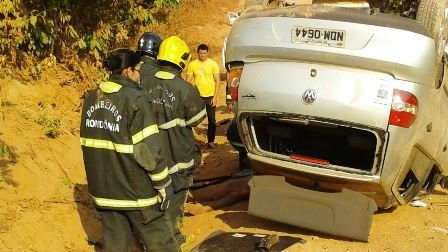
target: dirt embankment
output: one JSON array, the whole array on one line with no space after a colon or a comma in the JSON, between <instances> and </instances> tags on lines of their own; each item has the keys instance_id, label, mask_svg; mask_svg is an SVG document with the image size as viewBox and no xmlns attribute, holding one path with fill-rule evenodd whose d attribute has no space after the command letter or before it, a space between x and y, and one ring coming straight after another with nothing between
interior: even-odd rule
<instances>
[{"instance_id":1,"label":"dirt embankment","mask_svg":"<svg viewBox=\"0 0 448 252\"><path fill-rule=\"evenodd\" d=\"M36 81L14 75L3 75L0 84L0 251L93 251L86 241L86 235L96 239L101 238L101 225L94 215L92 203L88 195L79 141L79 112L82 94L73 72L66 67L49 60L47 69L40 80ZM435 251L448 251L448 234L442 232L448 228L448 206L434 205L427 208L417 208L406 206L374 214L369 243L357 242L314 232L254 217L247 215L247 200L225 207L214 209L216 203L210 195L219 196L223 187L235 187L231 184L222 184L205 191L191 193L198 198L203 197L205 201L188 204L183 229L187 237L186 251L216 230L243 232L273 233L304 238L308 242L289 251ZM212 57L222 65L220 56L223 40L231 28L227 23L226 12L239 10L244 2L240 0L221 1L217 0L203 1L183 0L178 10L169 13L167 24L161 24L148 28L167 36L176 34L185 39L194 53L198 43L206 43L210 45ZM206 123L202 123L195 130L199 142L204 149L202 166L195 178L200 179L228 175L238 169L237 154L228 143L225 136L227 124L220 126L217 132L218 150L206 150ZM217 121L233 117L224 106L224 85L220 90L219 106L217 110ZM437 188L434 195L424 200L428 203L448 201L448 191ZM47 138L46 134L57 134L56 139Z\"/></svg>"}]
</instances>

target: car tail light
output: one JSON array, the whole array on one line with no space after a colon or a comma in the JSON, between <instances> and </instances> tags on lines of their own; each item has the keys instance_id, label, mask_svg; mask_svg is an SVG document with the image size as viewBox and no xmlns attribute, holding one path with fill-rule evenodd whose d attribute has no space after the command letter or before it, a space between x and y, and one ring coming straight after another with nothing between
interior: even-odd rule
<instances>
[{"instance_id":1,"label":"car tail light","mask_svg":"<svg viewBox=\"0 0 448 252\"><path fill-rule=\"evenodd\" d=\"M229 73L227 82L229 93L233 101L238 101L238 92L240 80L243 68L242 66L237 66L239 67L235 67L231 68Z\"/></svg>"},{"instance_id":2,"label":"car tail light","mask_svg":"<svg viewBox=\"0 0 448 252\"><path fill-rule=\"evenodd\" d=\"M401 127L408 128L415 122L417 116L418 110L418 100L413 94L406 91L394 89L391 107L389 120L389 124Z\"/></svg>"}]
</instances>

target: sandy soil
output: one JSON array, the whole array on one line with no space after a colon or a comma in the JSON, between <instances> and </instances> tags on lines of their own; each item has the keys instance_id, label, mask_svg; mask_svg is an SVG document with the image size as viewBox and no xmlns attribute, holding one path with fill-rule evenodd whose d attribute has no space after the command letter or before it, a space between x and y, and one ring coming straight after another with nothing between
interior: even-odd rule
<instances>
[{"instance_id":1,"label":"sandy soil","mask_svg":"<svg viewBox=\"0 0 448 252\"><path fill-rule=\"evenodd\" d=\"M101 225L94 215L92 202L88 196L79 140L79 112L82 100L79 79L64 66L49 60L41 79L36 81L13 74L1 74L0 84L0 251L95 251L94 247L87 244L86 237L101 239ZM230 183L191 192L196 202L188 203L183 229L188 241L183 247L186 252L216 230L243 232L272 233L304 238L308 243L296 246L288 251L448 251L448 234L437 228L448 230L448 206L441 206L433 203L448 202L448 191L438 187L435 194L423 200L430 207L422 208L403 206L374 214L369 242L359 242L331 236L254 217L247 214L248 201L244 200L226 207L212 208L217 205L211 199L219 194L223 187L235 188L235 184ZM168 23L150 27L166 36L174 33L184 38L194 51L199 43L208 43L211 47L212 57L221 64L220 51L224 37L231 28L227 23L226 12L240 10L243 0L218 0L200 1L184 0L178 10L169 14ZM206 123L202 123L195 130L199 142L204 148L202 165L195 179L202 179L228 175L238 170L238 156L226 140L225 134L228 124L221 125L217 131L218 150L205 149L206 135ZM224 104L224 86L221 86L217 117L218 121L232 118L233 114L227 111ZM56 129L63 133L54 139L46 138L45 133ZM4 69L1 73L13 73Z\"/></svg>"}]
</instances>

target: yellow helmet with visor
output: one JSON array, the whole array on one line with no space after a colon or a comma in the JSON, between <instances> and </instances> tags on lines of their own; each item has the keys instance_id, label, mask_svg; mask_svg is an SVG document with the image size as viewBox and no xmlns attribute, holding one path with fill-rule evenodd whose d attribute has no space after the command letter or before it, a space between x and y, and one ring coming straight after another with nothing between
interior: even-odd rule
<instances>
[{"instance_id":1,"label":"yellow helmet with visor","mask_svg":"<svg viewBox=\"0 0 448 252\"><path fill-rule=\"evenodd\" d=\"M177 36L172 36L162 41L161 46L160 44L159 52L157 56L157 60L165 61L170 62L178 66L182 69L186 67L189 62L191 58L190 50L185 42Z\"/></svg>"}]
</instances>

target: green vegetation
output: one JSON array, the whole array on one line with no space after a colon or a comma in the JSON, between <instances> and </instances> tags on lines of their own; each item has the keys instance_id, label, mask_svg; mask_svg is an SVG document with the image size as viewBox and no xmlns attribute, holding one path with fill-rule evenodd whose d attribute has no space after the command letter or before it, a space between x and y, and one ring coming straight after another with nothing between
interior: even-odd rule
<instances>
[{"instance_id":1,"label":"green vegetation","mask_svg":"<svg viewBox=\"0 0 448 252\"><path fill-rule=\"evenodd\" d=\"M65 186L71 188L73 187L73 185L72 181L69 181L71 180L65 177L60 177L61 183Z\"/></svg>"},{"instance_id":2,"label":"green vegetation","mask_svg":"<svg viewBox=\"0 0 448 252\"><path fill-rule=\"evenodd\" d=\"M391 14L395 14L399 15L406 11L411 11L409 10L413 9L414 14L418 8L419 0L385 0L387 1L381 0L383 1L373 1L376 3L382 3L378 6L382 11L383 12Z\"/></svg>"},{"instance_id":3,"label":"green vegetation","mask_svg":"<svg viewBox=\"0 0 448 252\"><path fill-rule=\"evenodd\" d=\"M145 0L100 0L96 1L86 0L33 0L29 1L19 0L1 0L0 5L0 65L11 64L23 68L24 58L31 58L33 62L39 62L40 59L53 55L60 61L71 58L77 55L89 60L98 61L108 49L127 45L130 39L139 32L139 27L156 22L154 15L158 8L174 7L178 4L178 0L155 0L151 1ZM39 74L40 69L35 68L33 74Z\"/></svg>"},{"instance_id":4,"label":"green vegetation","mask_svg":"<svg viewBox=\"0 0 448 252\"><path fill-rule=\"evenodd\" d=\"M61 127L62 123L61 122L61 118L57 117L51 116L45 113L42 113L36 120L36 121L39 125L43 126L44 133L47 137L51 138L55 138L59 136L63 133L63 131Z\"/></svg>"},{"instance_id":5,"label":"green vegetation","mask_svg":"<svg viewBox=\"0 0 448 252\"><path fill-rule=\"evenodd\" d=\"M40 101L38 104L39 108L41 111L37 118L36 118L35 122L40 125L43 126L43 130L45 135L50 138L55 138L63 134L62 123L62 116L58 115L54 115L54 112L49 107L46 102Z\"/></svg>"},{"instance_id":6,"label":"green vegetation","mask_svg":"<svg viewBox=\"0 0 448 252\"><path fill-rule=\"evenodd\" d=\"M135 38L149 25L157 23L157 16L161 17L160 12L166 13L163 9L177 7L179 0L55 0L0 0L0 74L4 73L6 69L14 69L26 78L39 78L47 67L60 63L69 71L73 72L75 76L72 83L77 83L77 88L81 94L90 88L92 81L85 81L91 69L101 65L101 60L110 50L135 44ZM65 117L43 103L39 103L40 112L34 120L38 124L42 126L45 135L53 139L64 133ZM10 105L0 91L0 106ZM8 149L1 145L0 154L4 156Z\"/></svg>"},{"instance_id":7,"label":"green vegetation","mask_svg":"<svg viewBox=\"0 0 448 252\"><path fill-rule=\"evenodd\" d=\"M0 141L0 157L9 156L10 151L10 147L4 143Z\"/></svg>"}]
</instances>

